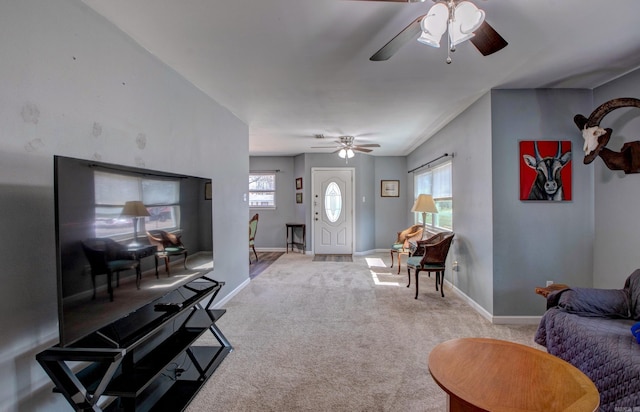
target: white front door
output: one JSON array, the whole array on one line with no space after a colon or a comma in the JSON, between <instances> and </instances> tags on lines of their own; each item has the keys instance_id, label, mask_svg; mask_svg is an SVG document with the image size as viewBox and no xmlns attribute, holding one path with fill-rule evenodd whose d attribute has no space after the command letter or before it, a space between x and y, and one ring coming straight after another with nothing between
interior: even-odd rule
<instances>
[{"instance_id":1,"label":"white front door","mask_svg":"<svg viewBox=\"0 0 640 412\"><path fill-rule=\"evenodd\" d=\"M314 254L352 254L353 250L353 169L341 169L313 169L313 184L312 188L313 212L312 220L313 226Z\"/></svg>"}]
</instances>

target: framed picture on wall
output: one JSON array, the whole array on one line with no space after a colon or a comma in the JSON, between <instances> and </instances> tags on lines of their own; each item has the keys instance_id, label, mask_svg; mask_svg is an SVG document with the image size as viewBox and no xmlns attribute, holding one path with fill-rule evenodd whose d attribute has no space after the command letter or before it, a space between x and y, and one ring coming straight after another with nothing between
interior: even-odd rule
<instances>
[{"instance_id":1,"label":"framed picture on wall","mask_svg":"<svg viewBox=\"0 0 640 412\"><path fill-rule=\"evenodd\" d=\"M212 186L211 182L207 182L206 184L205 182L205 192L204 194L205 200L211 200L212 198Z\"/></svg>"},{"instance_id":2,"label":"framed picture on wall","mask_svg":"<svg viewBox=\"0 0 640 412\"><path fill-rule=\"evenodd\" d=\"M571 140L558 141L536 141L528 140L519 142L520 186L520 200L525 201L572 201L572 196Z\"/></svg>"},{"instance_id":3,"label":"framed picture on wall","mask_svg":"<svg viewBox=\"0 0 640 412\"><path fill-rule=\"evenodd\" d=\"M296 190L301 190L303 188L302 183L302 177L298 177L300 178L296 178Z\"/></svg>"},{"instance_id":4,"label":"framed picture on wall","mask_svg":"<svg viewBox=\"0 0 640 412\"><path fill-rule=\"evenodd\" d=\"M399 180L381 180L381 197L399 197Z\"/></svg>"},{"instance_id":5,"label":"framed picture on wall","mask_svg":"<svg viewBox=\"0 0 640 412\"><path fill-rule=\"evenodd\" d=\"M296 203L300 204L304 202L303 201L302 193L296 193Z\"/></svg>"}]
</instances>

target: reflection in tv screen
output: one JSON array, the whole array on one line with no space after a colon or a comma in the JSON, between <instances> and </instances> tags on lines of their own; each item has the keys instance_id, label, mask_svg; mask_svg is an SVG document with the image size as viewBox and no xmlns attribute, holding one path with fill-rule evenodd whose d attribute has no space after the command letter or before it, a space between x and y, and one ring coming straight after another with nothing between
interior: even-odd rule
<instances>
[{"instance_id":1,"label":"reflection in tv screen","mask_svg":"<svg viewBox=\"0 0 640 412\"><path fill-rule=\"evenodd\" d=\"M162 297L171 296L180 286L206 275L213 270L212 217L212 201L210 196L205 196L205 188L211 184L210 179L59 156L54 157L54 177L60 345L69 346L80 339ZM166 240L159 242L150 240L150 234Z\"/></svg>"}]
</instances>

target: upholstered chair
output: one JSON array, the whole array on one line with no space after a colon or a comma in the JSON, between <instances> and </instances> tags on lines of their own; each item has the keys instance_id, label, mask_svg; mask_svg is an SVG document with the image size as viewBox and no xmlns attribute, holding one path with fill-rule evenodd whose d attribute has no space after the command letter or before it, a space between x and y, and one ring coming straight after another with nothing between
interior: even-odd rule
<instances>
[{"instance_id":1,"label":"upholstered chair","mask_svg":"<svg viewBox=\"0 0 640 412\"><path fill-rule=\"evenodd\" d=\"M455 234L451 232L444 232L435 235L426 240L417 242L417 248L413 256L409 257L407 261L408 284L407 287L410 287L411 277L410 269L415 269L415 275L416 291L415 300L418 296L419 276L420 271L425 271L429 273L436 272L436 292L440 287L441 296L444 297L443 285L445 270L446 259Z\"/></svg>"}]
</instances>

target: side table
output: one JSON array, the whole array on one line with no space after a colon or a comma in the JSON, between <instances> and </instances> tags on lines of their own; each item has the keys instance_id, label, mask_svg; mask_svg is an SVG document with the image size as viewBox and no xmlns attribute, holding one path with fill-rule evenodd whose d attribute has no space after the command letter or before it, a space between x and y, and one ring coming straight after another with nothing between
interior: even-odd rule
<instances>
[{"instance_id":1,"label":"side table","mask_svg":"<svg viewBox=\"0 0 640 412\"><path fill-rule=\"evenodd\" d=\"M141 269L141 259L151 256L155 256L157 251L157 246L153 245L129 245L126 250L131 254L134 259L138 261L139 266ZM136 277L136 285L139 290L141 278L141 270L138 270ZM159 277L158 270L157 259L155 259L155 273L157 278Z\"/></svg>"},{"instance_id":2,"label":"side table","mask_svg":"<svg viewBox=\"0 0 640 412\"><path fill-rule=\"evenodd\" d=\"M302 253L304 254L306 250L306 225L301 223L286 223L286 253L290 252L289 251L289 246L291 246L291 251L293 251L293 246L302 247ZM295 242L294 235L296 229L300 229L302 238L301 237L302 242Z\"/></svg>"}]
</instances>

